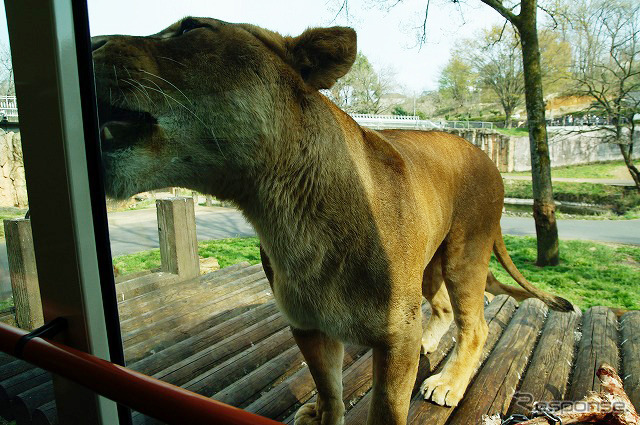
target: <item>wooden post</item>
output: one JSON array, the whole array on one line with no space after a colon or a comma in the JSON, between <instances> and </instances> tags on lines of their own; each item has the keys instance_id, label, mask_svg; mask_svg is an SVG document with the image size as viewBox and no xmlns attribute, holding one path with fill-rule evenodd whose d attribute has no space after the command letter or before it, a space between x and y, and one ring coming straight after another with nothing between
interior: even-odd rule
<instances>
[{"instance_id":1,"label":"wooden post","mask_svg":"<svg viewBox=\"0 0 640 425\"><path fill-rule=\"evenodd\" d=\"M159 238L162 267L163 271L176 274L186 279L192 278L199 275L199 259L197 249L195 222L194 203L192 198L171 198L156 201Z\"/></svg>"},{"instance_id":2,"label":"wooden post","mask_svg":"<svg viewBox=\"0 0 640 425\"><path fill-rule=\"evenodd\" d=\"M34 329L44 324L43 314L35 258L30 220L26 219L4 220L4 225L12 289L15 307L16 321L19 327L26 330Z\"/></svg>"}]
</instances>

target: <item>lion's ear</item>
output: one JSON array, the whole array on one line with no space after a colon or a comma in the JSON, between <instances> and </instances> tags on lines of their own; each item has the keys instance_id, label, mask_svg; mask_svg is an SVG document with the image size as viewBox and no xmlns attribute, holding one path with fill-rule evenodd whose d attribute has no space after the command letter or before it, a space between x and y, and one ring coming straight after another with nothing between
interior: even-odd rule
<instances>
[{"instance_id":1,"label":"lion's ear","mask_svg":"<svg viewBox=\"0 0 640 425\"><path fill-rule=\"evenodd\" d=\"M287 39L286 44L291 64L300 74L307 84L316 89L327 89L333 86L337 80L348 72L356 58L357 48L356 34L353 29L346 27L332 27L330 28L313 28L307 30L297 37Z\"/></svg>"}]
</instances>

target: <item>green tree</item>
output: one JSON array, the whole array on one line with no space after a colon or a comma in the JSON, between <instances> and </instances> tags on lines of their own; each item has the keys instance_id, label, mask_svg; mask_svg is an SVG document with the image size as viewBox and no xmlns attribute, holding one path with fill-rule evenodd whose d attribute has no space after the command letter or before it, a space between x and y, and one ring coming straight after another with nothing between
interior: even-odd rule
<instances>
[{"instance_id":1,"label":"green tree","mask_svg":"<svg viewBox=\"0 0 640 425\"><path fill-rule=\"evenodd\" d=\"M390 91L393 85L392 80L388 72L377 72L366 56L363 53L359 52L351 69L345 76L338 80L336 84L329 90L329 97L340 107L347 112L351 113L374 114L382 113L385 106L381 102L382 97Z\"/></svg>"},{"instance_id":2,"label":"green tree","mask_svg":"<svg viewBox=\"0 0 640 425\"><path fill-rule=\"evenodd\" d=\"M451 104L454 108L458 108L464 106L469 97L474 76L470 65L459 53L454 52L448 62L443 69L440 75L439 82L439 93L443 101Z\"/></svg>"},{"instance_id":3,"label":"green tree","mask_svg":"<svg viewBox=\"0 0 640 425\"><path fill-rule=\"evenodd\" d=\"M407 116L410 114L400 105L398 105L393 108L392 113L393 115L402 116Z\"/></svg>"},{"instance_id":4,"label":"green tree","mask_svg":"<svg viewBox=\"0 0 640 425\"><path fill-rule=\"evenodd\" d=\"M571 88L572 72L571 74L572 60L572 51L570 42L564 38L563 32L556 28L547 28L539 30L539 42L541 63L542 81L544 93L558 93L565 92Z\"/></svg>"},{"instance_id":5,"label":"green tree","mask_svg":"<svg viewBox=\"0 0 640 425\"><path fill-rule=\"evenodd\" d=\"M505 115L505 127L511 127L511 117L515 109L522 104L524 93L524 81L521 57L517 35L510 27L501 27L495 26L484 32L479 48L474 48L471 54L472 60L476 68L479 83L484 87L492 91L500 102Z\"/></svg>"}]
</instances>

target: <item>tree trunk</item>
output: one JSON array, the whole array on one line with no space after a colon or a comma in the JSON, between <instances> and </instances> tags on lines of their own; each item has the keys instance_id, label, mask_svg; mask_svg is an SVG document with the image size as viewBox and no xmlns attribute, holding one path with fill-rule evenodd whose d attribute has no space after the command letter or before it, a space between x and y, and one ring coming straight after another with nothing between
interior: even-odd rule
<instances>
[{"instance_id":1,"label":"tree trunk","mask_svg":"<svg viewBox=\"0 0 640 425\"><path fill-rule=\"evenodd\" d=\"M505 125L504 123L505 128L511 128L511 121L512 109L507 107L503 105L503 109L505 113Z\"/></svg>"},{"instance_id":2,"label":"tree trunk","mask_svg":"<svg viewBox=\"0 0 640 425\"><path fill-rule=\"evenodd\" d=\"M557 225L555 215L555 204L553 199L550 162L545 115L545 108L543 96L539 46L536 25L536 0L523 0L517 27L521 36L526 105L528 120L531 155L533 193L534 201L533 210L536 228L537 240L537 259L536 264L540 266L557 265L559 261L558 236Z\"/></svg>"},{"instance_id":3,"label":"tree trunk","mask_svg":"<svg viewBox=\"0 0 640 425\"><path fill-rule=\"evenodd\" d=\"M638 191L640 191L640 170L634 165L632 161L633 147L633 142L629 145L621 144L618 145L622 154L624 161L635 184Z\"/></svg>"}]
</instances>

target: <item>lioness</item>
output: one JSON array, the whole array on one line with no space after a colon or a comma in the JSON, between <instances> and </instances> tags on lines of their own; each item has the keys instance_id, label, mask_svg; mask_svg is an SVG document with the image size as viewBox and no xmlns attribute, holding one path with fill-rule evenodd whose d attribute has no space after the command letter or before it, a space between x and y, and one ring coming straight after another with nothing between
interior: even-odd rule
<instances>
[{"instance_id":1,"label":"lioness","mask_svg":"<svg viewBox=\"0 0 640 425\"><path fill-rule=\"evenodd\" d=\"M420 353L433 351L453 318L458 326L457 345L441 373L429 377L422 386L424 397L442 405L455 406L464 394L488 333L483 314L483 294L492 250L509 273L531 294L558 310L571 310L571 303L530 286L518 272L504 246L499 223L504 200L501 176L487 155L460 137L436 131L375 131L361 127L317 90L329 88L350 69L356 55L356 34L350 27L312 28L296 37L287 37L255 26L188 17L149 37L118 36L96 37L93 43L107 191L110 196L124 198L142 191L176 185L234 201L253 225L260 238L275 299L286 316L318 388L317 402L305 405L297 412L296 424L343 424L342 379L343 340L373 347L374 376L369 424L405 424ZM423 333L421 327L422 295L431 303L432 315Z\"/></svg>"}]
</instances>

